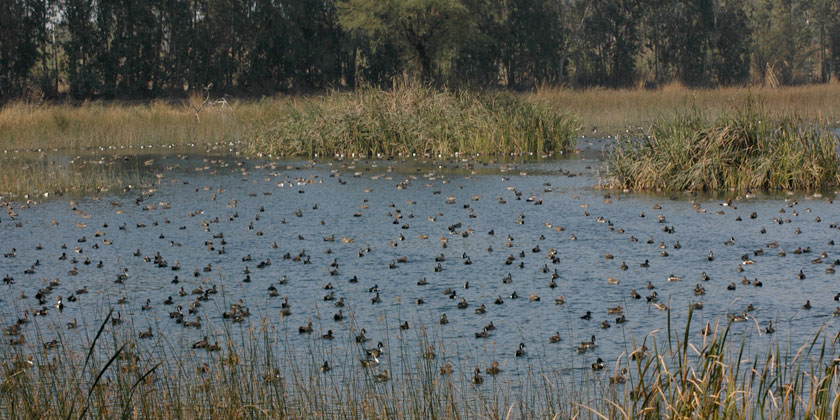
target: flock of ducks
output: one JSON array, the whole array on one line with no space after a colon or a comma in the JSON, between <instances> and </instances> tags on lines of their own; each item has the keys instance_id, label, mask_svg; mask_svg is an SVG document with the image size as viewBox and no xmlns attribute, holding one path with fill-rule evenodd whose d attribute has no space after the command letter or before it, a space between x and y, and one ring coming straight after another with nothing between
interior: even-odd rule
<instances>
[{"instance_id":1,"label":"flock of ducks","mask_svg":"<svg viewBox=\"0 0 840 420\"><path fill-rule=\"evenodd\" d=\"M165 291L165 299L153 299L157 295L117 297L117 314L110 319L115 328L123 323L122 313L137 305L141 313L168 313L171 325L196 330L207 329L207 303L222 291L233 291L237 282L250 289L262 287L266 299L282 301L269 307L266 317L293 318L299 309L310 307L312 302L288 297L303 292L336 308L331 320L320 318L316 324L309 315L297 333L331 341L347 330L354 331L361 367L379 369L386 350L382 340L373 348L363 348L371 339L353 310L343 311L350 305L386 306L405 292L399 281L388 280L404 266L425 263L428 275L410 281L432 293L436 283L446 283L441 298L445 307L474 314L457 319L490 317L509 308L520 299L536 304L544 302L540 294L550 294L546 301L561 308L576 298L558 293L570 279L562 273L571 260L558 249L558 244L577 241L581 233L563 233L572 227L546 222L543 226L532 223L526 206L543 205L543 197L518 190L508 176L502 176L507 189L494 200L501 211L512 212L515 225L530 224L551 233L524 244L513 227L498 226L481 233L470 227L480 215L476 208L483 196L446 195L440 210L427 217L431 227L423 233L415 233L415 215L411 209L418 201L439 200L441 186L450 182L439 171L408 175L397 181L390 170L382 174L352 173L353 178L369 176L375 180L394 181L398 190L415 189L424 177L427 189L408 201L408 211L393 203L379 207L369 187L358 211L343 220L328 220L337 231L321 238L307 239L312 233L285 219L308 221L320 218L317 204L290 212L278 222L282 229L300 229L290 241L269 237L280 227L263 223L274 204L269 190L254 212L246 212L241 197L230 197L225 207L213 214L201 209L205 200L217 201L227 192L222 188L195 188L195 196L174 204L156 199L154 189L136 194L132 190L106 204L120 216L117 222L106 217L93 218L84 208L103 206L103 202L70 202L70 209L79 220L68 229L78 233L75 244L39 243L24 251L24 244L6 242L0 269L5 285L15 293L23 312L3 327L11 346L26 344L24 328L31 318L82 312L89 284L96 291L95 279L106 278L112 284L125 285L137 281L136 268L168 274L169 282L155 286ZM604 331L628 323L627 306L647 304L647 308L667 311L674 305L662 301L646 271L672 252L694 252L705 261L704 267L733 260L707 249L698 250L669 238L681 229L678 224L670 224L661 205L652 206L663 237L639 239L606 217L589 217L590 205L582 202L580 211L594 223L605 225L602 234L644 248L634 270L612 250L603 259L614 268L603 284L590 284L591 289L622 287L622 281L647 282L645 296L636 288L628 288L621 303L585 310L577 322L561 329L588 330L593 325ZM768 240L766 245L740 256L731 273L742 280L712 279L704 270L693 287L693 310L702 310L707 289L719 287L735 293L742 287L763 287L763 281L742 273L774 252L779 259L788 255L777 240ZM296 190L290 200L327 181L347 186L344 172L353 168L349 165L331 171L328 179L317 175L292 177L280 174L282 167L274 163L256 167L273 176L277 188ZM470 280L447 277L446 271L457 265L487 264L494 259L498 265L484 270L505 273L491 292L497 297L480 301L487 293L471 293ZM399 253L410 235L420 238L422 256L383 257L380 272L363 279L356 274L341 281L346 272L354 273L354 261L333 249L335 245L353 247L354 260L366 262L377 255ZM378 243L357 246L356 239L344 234L342 226L360 217L376 218L395 227ZM31 241L16 230L23 223L42 223L26 218L30 203L2 203L6 214L0 220L3 237ZM103 259L100 250L132 241L121 233L152 229L160 241L142 244L116 259ZM811 213L794 200L786 200L786 205L774 216L751 213L748 217L769 225L795 224L800 212ZM791 251L794 255L818 255L809 263L825 265L826 275L832 275L840 260L828 256L834 244L832 239L815 252L808 245ZM224 319L239 324L252 316L244 295L219 314ZM229 170L246 178L251 172L244 163L206 162L203 171ZM289 268L319 273L321 286L294 284ZM211 352L223 351L223 346L206 335L189 348ZM599 349L595 334L572 348L578 353L591 353ZM491 320L473 335L478 340L493 338L497 325ZM491 239L482 259L469 239L480 235ZM756 309L753 305L728 317L732 323L751 319ZM791 261L790 278L806 280L801 259ZM180 252L185 249L211 256L215 262L189 264L192 254ZM528 358L525 341L506 350L515 358ZM233 246L234 229L241 229L256 238ZM681 284L688 275L671 273L661 283ZM457 221L445 227L438 222L445 212L457 214ZM239 278L220 274L220 267L239 266ZM494 377L503 371L496 359L483 372ZM189 206L187 224L169 211ZM738 207L738 200L720 203L719 215ZM133 208L158 218L139 217L131 223L127 222ZM150 324L137 335L142 340L156 337ZM546 340L551 345L565 342L559 329ZM516 273L530 266L538 267L533 281L525 279L532 275ZM602 371L607 363L596 355L591 370ZM66 273L51 280L38 278L42 271ZM719 243L730 248L739 243L734 234ZM475 368L472 383L483 384L482 368ZM389 381L387 368L373 375L375 381ZM554 191L550 182L543 183L540 195L549 196ZM441 327L453 322L443 310L438 316ZM614 384L626 381L626 369L610 379ZM398 320L399 331L413 329L408 320ZM182 232L195 233L203 239L190 243ZM333 369L329 359L319 367L325 374ZM776 331L769 319L763 329L767 335ZM56 340L41 343L46 350L61 344ZM424 358L436 357L433 345L424 351ZM744 229L761 229L761 235L767 234L767 227L754 224ZM429 297L417 296L412 303L423 306ZM441 374L452 374L452 364L441 366ZM77 319L65 323L68 330L78 329ZM700 333L715 334L709 323ZM647 351L636 350L632 357L644 357ZM606 193L603 204L612 204L613 197ZM693 210L707 212L696 200ZM251 192L247 198L257 201L261 195ZM800 309L812 310L810 299ZM369 303L357 298L366 291ZM315 295L320 288L324 294L321 300ZM825 225L836 231L838 227L833 223ZM461 167L476 169L471 162ZM133 311L135 325L141 321ZM560 176L575 176L566 170ZM14 301L7 292L4 301ZM647 214L638 215L645 224ZM840 316L840 305L832 315ZM563 195L561 199L581 200ZM330 200L319 195L317 201Z\"/></svg>"}]
</instances>

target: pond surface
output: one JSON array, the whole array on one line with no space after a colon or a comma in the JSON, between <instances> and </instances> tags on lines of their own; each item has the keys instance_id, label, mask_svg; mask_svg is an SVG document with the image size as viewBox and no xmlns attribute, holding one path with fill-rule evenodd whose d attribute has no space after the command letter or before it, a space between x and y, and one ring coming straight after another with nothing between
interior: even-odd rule
<instances>
[{"instance_id":1,"label":"pond surface","mask_svg":"<svg viewBox=\"0 0 840 420\"><path fill-rule=\"evenodd\" d=\"M61 334L65 346L84 346L111 307L128 324L121 327L135 333L151 327L155 337L140 345L194 353L191 344L207 336L210 343L248 332L247 326L265 326L287 352L353 369L363 353L352 338L365 327L368 349L382 340L388 361L401 354L423 354L420 342L436 343L438 356L464 371L498 361L507 376L530 370L584 370L599 357L611 366L646 339L666 340L669 314L647 298L655 292L662 307L669 306L672 328L683 329L692 303L702 302L704 308L693 312L691 341L702 343L701 328L747 312L747 322L735 324L734 333L750 335L748 354L755 354L776 339L802 345L825 323L836 329L837 275L829 272L840 255L832 241L840 241L838 206L822 195L762 195L728 201L725 197L632 194L597 189L598 144L571 159L505 163L388 161L277 162L193 156L156 157L149 170L161 174L153 189L69 201L61 198L36 204L12 203L0 217L0 275L14 280L3 287L1 315L4 328L29 313L30 323L23 329L30 343L47 342ZM201 328L186 328L169 316L181 305L186 323L201 322ZM575 350L593 335L598 347L582 354ZM52 282L58 282L39 304L36 294ZM491 321L496 328L484 339L475 337ZM222 315L241 299L239 315ZM763 333L770 320L778 331L774 336ZM198 297L206 297L193 314L188 310ZM297 334L311 320L314 334ZM314 339L332 329L335 340ZM76 319L80 328L68 331L64 325ZM528 355L514 356L522 342ZM46 306L45 317L31 314ZM54 308L60 295L64 310ZM548 342L556 332L563 341ZM339 308L346 319L335 321ZM283 314L286 295L290 314ZM450 323L438 324L443 313ZM607 312L620 305L621 313ZM484 304L487 313L475 313Z\"/></svg>"}]
</instances>

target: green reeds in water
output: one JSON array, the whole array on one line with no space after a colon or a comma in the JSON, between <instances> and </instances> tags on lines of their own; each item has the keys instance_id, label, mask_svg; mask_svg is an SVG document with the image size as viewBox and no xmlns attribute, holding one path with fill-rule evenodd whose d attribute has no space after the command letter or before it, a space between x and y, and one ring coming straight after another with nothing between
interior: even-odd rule
<instances>
[{"instance_id":1,"label":"green reeds in water","mask_svg":"<svg viewBox=\"0 0 840 420\"><path fill-rule=\"evenodd\" d=\"M417 155L488 154L529 153L542 154L560 153L574 148L580 123L576 117L543 104L514 94L454 92L417 85L407 85L388 91L365 89L350 93L330 93L317 100L295 101L272 123L255 131L251 138L249 149L254 154L285 156L381 155L388 156Z\"/></svg>"},{"instance_id":2,"label":"green reeds in water","mask_svg":"<svg viewBox=\"0 0 840 420\"><path fill-rule=\"evenodd\" d=\"M697 112L660 120L652 125L646 138L621 139L610 153L605 165L605 181L609 187L639 190L660 190L664 191L699 190L711 191L722 190L814 190L837 186L840 182L838 137L826 128L794 117L770 118L760 106L748 100L744 106L735 110L734 115L725 114L713 120L705 118Z\"/></svg>"},{"instance_id":3,"label":"green reeds in water","mask_svg":"<svg viewBox=\"0 0 840 420\"><path fill-rule=\"evenodd\" d=\"M365 352L335 353L332 341L314 338L291 346L287 331L264 321L256 325L224 324L221 342L218 351L190 349L190 343L176 335L157 333L152 340L137 341L137 329L130 323L118 328L109 315L92 329L95 333L85 349L73 345L84 338L67 336L48 321L35 321L34 330L58 338L58 348L42 346L43 337L37 332L23 345L11 345L7 338L0 342L0 417L12 419L141 418L331 418L364 419L387 418L418 419L482 418L677 419L837 419L840 411L836 337L829 336L822 327L801 347L776 342L751 354L752 341L759 335L757 323L721 322L703 336L689 314L684 328L667 328L668 338L652 333L639 345L627 343L628 351L602 372L593 372L574 358L564 370L549 365L539 351L526 361L503 364L499 376L484 375L483 384L472 383L475 361L461 351L457 342L445 342L433 327L417 326L414 333L402 333L388 343L379 367L361 367L358 360ZM351 350L355 345L352 330L338 336ZM384 368L389 371L389 381L376 380ZM319 370L324 360L330 360L332 371ZM450 365L452 374L439 373ZM77 331L88 331L81 323Z\"/></svg>"}]
</instances>

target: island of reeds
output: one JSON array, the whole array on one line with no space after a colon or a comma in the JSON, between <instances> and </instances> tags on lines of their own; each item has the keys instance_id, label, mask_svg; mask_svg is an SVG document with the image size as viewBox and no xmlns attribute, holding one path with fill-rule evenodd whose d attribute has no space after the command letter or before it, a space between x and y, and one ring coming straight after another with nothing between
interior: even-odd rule
<instances>
[{"instance_id":1,"label":"island of reeds","mask_svg":"<svg viewBox=\"0 0 840 420\"><path fill-rule=\"evenodd\" d=\"M626 136L613 147L606 160L605 169L606 184L614 188L663 191L750 191L773 190L816 190L838 186L840 182L838 138L826 125L808 122L795 116L772 117L760 105L748 100L744 105L712 119L697 112L666 117L654 123L646 133Z\"/></svg>"}]
</instances>

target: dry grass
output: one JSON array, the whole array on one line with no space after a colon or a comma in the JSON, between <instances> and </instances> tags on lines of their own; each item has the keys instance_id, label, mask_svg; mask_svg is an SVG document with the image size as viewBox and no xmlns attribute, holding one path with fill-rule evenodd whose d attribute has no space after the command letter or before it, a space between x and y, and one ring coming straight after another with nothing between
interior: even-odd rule
<instances>
[{"instance_id":1,"label":"dry grass","mask_svg":"<svg viewBox=\"0 0 840 420\"><path fill-rule=\"evenodd\" d=\"M766 110L772 117L795 116L809 122L825 122L833 126L840 126L840 82L834 80L833 83L786 87L775 89L759 87L735 87L708 89L693 89L675 84L654 90L640 89L629 89L617 90L598 88L582 90L573 90L545 88L532 95L533 99L543 101L562 110L580 116L584 124L582 135L591 136L593 127L597 127L596 136L617 135L647 127L663 117L678 113L690 112L696 109L714 119L735 105L744 103L750 95L756 101L764 104Z\"/></svg>"},{"instance_id":2,"label":"dry grass","mask_svg":"<svg viewBox=\"0 0 840 420\"><path fill-rule=\"evenodd\" d=\"M317 338L304 345L304 355L290 346L284 333L257 324L244 329L240 340L231 325L226 326L225 339L218 352L176 349L177 337L155 338L152 343L140 343L132 326L112 328L108 317L89 331L87 348L72 350L72 342L62 338L58 350L46 350L40 343L41 337L30 337L26 345L12 347L7 339L0 342L0 417L12 419L122 418L254 418L434 419L489 418L671 419L787 419L838 418L838 372L836 339L820 329L802 346L779 343L751 355L745 353L757 324L722 322L706 337L700 335L689 314L684 330L667 328L667 337L648 336L643 343L626 344L636 356L643 345L651 350L641 358L625 354L604 373L579 373L571 377L537 360L518 378L484 376L484 384L472 384L472 366L465 366L456 353L449 355L443 342L437 342L437 357L429 358L405 345L405 340L418 339L417 348L427 349L431 336L420 332L387 346L389 355L378 368L361 368L354 355L346 355L345 363ZM390 373L388 382L378 382L374 375L387 368ZM330 359L334 362L332 371L320 372L321 361ZM450 363L455 366L453 375L440 375L440 368ZM626 368L625 383L608 380ZM732 339L740 325L744 331L742 338Z\"/></svg>"}]
</instances>

